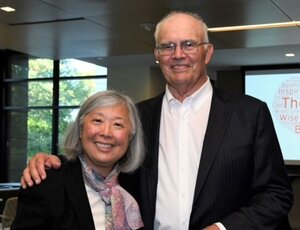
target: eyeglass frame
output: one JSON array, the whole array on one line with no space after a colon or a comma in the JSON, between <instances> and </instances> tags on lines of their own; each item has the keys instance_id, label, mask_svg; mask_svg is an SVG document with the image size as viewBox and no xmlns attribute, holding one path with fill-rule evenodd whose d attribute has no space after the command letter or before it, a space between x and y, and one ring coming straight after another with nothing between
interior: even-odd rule
<instances>
[{"instance_id":1,"label":"eyeglass frame","mask_svg":"<svg viewBox=\"0 0 300 230\"><path fill-rule=\"evenodd\" d=\"M198 47L201 45L209 44L209 42L197 42L193 40L185 40L180 42L179 46L181 50L184 54L190 54L197 53L198 51ZM162 44L158 45L160 46L155 47L159 55L164 56L169 56L174 55L175 52L178 45L179 44L173 43L166 43ZM193 44L193 48L196 48L195 51L190 52L186 52L183 47L188 43L189 43ZM163 46L170 46L169 48L172 49L172 53L166 54L162 54L162 48L168 48L166 47Z\"/></svg>"}]
</instances>

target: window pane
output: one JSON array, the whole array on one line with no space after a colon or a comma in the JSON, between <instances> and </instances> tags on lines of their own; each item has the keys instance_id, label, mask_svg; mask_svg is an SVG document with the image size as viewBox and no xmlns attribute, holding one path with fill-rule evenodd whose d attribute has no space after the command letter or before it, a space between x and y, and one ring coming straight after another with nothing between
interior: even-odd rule
<instances>
[{"instance_id":1,"label":"window pane","mask_svg":"<svg viewBox=\"0 0 300 230\"><path fill-rule=\"evenodd\" d=\"M16 55L11 57L10 62L9 76L6 76L12 79L26 79L31 78L29 79L36 78L52 78L53 76L53 61L49 59L40 59L34 58L28 59L28 56L19 54L21 55Z\"/></svg>"},{"instance_id":2,"label":"window pane","mask_svg":"<svg viewBox=\"0 0 300 230\"><path fill-rule=\"evenodd\" d=\"M59 146L62 147L65 133L69 127L70 124L75 121L76 116L79 110L79 108L75 108L77 109L60 109L59 112ZM61 148L59 148L59 153L61 154L63 153Z\"/></svg>"},{"instance_id":3,"label":"window pane","mask_svg":"<svg viewBox=\"0 0 300 230\"><path fill-rule=\"evenodd\" d=\"M27 79L28 77L28 58L26 55L18 54L19 55L14 55L9 58L9 66L8 75L6 75L6 78L15 79Z\"/></svg>"},{"instance_id":4,"label":"window pane","mask_svg":"<svg viewBox=\"0 0 300 230\"><path fill-rule=\"evenodd\" d=\"M27 157L29 158L31 157L38 152L44 152L51 153L52 149L52 110L44 109L46 110L31 110L28 114L28 142Z\"/></svg>"},{"instance_id":5,"label":"window pane","mask_svg":"<svg viewBox=\"0 0 300 230\"><path fill-rule=\"evenodd\" d=\"M102 76L107 75L107 68L98 65L83 61L74 59L65 59L60 61L60 76L63 77L85 76Z\"/></svg>"},{"instance_id":6,"label":"window pane","mask_svg":"<svg viewBox=\"0 0 300 230\"><path fill-rule=\"evenodd\" d=\"M28 138L27 129L27 111L14 112L16 111L12 111L7 113L7 121L6 119L7 130L6 134L7 140L7 144L8 170L8 180L11 181L19 182L23 170L27 163L27 136Z\"/></svg>"},{"instance_id":7,"label":"window pane","mask_svg":"<svg viewBox=\"0 0 300 230\"><path fill-rule=\"evenodd\" d=\"M51 110L33 110L29 112L25 111L11 111L7 112L8 116L7 123L7 151L9 159L8 160L9 164L8 167L9 177L9 181L15 181L19 182L23 170L27 163L27 160L35 154L42 151L44 152L51 153L52 129L52 114Z\"/></svg>"},{"instance_id":8,"label":"window pane","mask_svg":"<svg viewBox=\"0 0 300 230\"><path fill-rule=\"evenodd\" d=\"M82 102L86 99L93 94L97 92L106 90L107 80L106 78L95 78L97 79L75 80L61 80L60 82L59 97L59 105L62 106L74 106L81 105Z\"/></svg>"},{"instance_id":9,"label":"window pane","mask_svg":"<svg viewBox=\"0 0 300 230\"><path fill-rule=\"evenodd\" d=\"M52 81L37 81L35 82L29 82L29 106L52 106L53 96L53 85Z\"/></svg>"},{"instance_id":10,"label":"window pane","mask_svg":"<svg viewBox=\"0 0 300 230\"><path fill-rule=\"evenodd\" d=\"M27 78L52 78L53 76L53 61L49 59L30 59L29 62L29 77Z\"/></svg>"},{"instance_id":11,"label":"window pane","mask_svg":"<svg viewBox=\"0 0 300 230\"><path fill-rule=\"evenodd\" d=\"M53 85L52 81L39 81L35 82L25 82L7 83L7 92L9 96L6 103L6 106L25 106L23 107L32 106L52 106L53 96Z\"/></svg>"},{"instance_id":12,"label":"window pane","mask_svg":"<svg viewBox=\"0 0 300 230\"><path fill-rule=\"evenodd\" d=\"M27 107L28 103L28 82L24 82L26 83L7 83L7 91L8 98L7 96L6 106L22 106Z\"/></svg>"}]
</instances>

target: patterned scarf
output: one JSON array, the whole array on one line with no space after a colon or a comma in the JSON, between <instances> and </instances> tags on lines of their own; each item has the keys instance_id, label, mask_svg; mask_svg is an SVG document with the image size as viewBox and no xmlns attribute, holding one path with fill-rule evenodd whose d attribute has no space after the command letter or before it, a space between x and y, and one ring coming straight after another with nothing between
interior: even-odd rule
<instances>
[{"instance_id":1,"label":"patterned scarf","mask_svg":"<svg viewBox=\"0 0 300 230\"><path fill-rule=\"evenodd\" d=\"M133 197L124 189L119 185L118 180L119 170L116 166L109 175L105 178L104 178L92 170L88 165L82 154L79 158L81 162L83 175L85 182L93 189L99 193L102 199L105 203L105 220L106 230L125 230L136 229L140 228L144 226L141 217L139 208L137 203Z\"/></svg>"}]
</instances>

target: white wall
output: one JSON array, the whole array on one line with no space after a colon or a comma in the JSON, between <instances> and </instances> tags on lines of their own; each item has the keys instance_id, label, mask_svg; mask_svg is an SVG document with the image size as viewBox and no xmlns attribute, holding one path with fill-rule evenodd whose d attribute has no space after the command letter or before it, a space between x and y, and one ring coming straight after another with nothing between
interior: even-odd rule
<instances>
[{"instance_id":1,"label":"white wall","mask_svg":"<svg viewBox=\"0 0 300 230\"><path fill-rule=\"evenodd\" d=\"M120 91L124 93L133 98L134 101L137 102L144 100L157 95L163 91L165 87L164 79L158 67L144 66L130 66L126 67L114 67L108 68L107 81L108 89L112 89Z\"/></svg>"}]
</instances>

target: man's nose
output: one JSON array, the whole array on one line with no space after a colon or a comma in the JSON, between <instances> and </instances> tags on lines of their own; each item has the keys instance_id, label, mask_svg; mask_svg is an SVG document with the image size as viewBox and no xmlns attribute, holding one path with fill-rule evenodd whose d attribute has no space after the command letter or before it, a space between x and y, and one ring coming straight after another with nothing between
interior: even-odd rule
<instances>
[{"instance_id":1,"label":"man's nose","mask_svg":"<svg viewBox=\"0 0 300 230\"><path fill-rule=\"evenodd\" d=\"M184 56L185 56L185 54L182 49L181 45L177 45L174 49L174 52L173 57L178 58Z\"/></svg>"}]
</instances>

